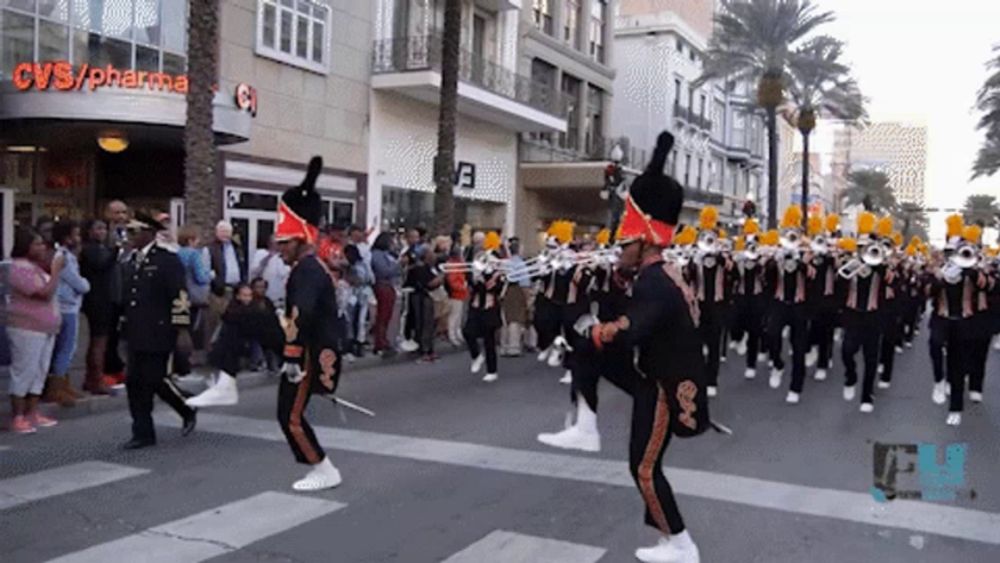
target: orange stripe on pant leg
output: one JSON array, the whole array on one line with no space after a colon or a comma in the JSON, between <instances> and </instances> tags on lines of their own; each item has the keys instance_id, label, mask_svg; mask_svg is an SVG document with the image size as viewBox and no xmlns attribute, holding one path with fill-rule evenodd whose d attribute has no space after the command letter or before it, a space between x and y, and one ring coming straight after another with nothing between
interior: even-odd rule
<instances>
[{"instance_id":1,"label":"orange stripe on pant leg","mask_svg":"<svg viewBox=\"0 0 1000 563\"><path fill-rule=\"evenodd\" d=\"M297 444L309 463L314 465L319 463L322 459L320 455L312 448L312 445L306 436L302 427L302 417L305 401L311 381L311 373L307 372L304 378L299 382L294 402L290 413L289 424L289 430Z\"/></svg>"},{"instance_id":2,"label":"orange stripe on pant leg","mask_svg":"<svg viewBox=\"0 0 1000 563\"><path fill-rule=\"evenodd\" d=\"M669 429L669 410L664 390L660 388L655 412L654 421L649 440L641 463L638 469L638 478L640 490L649 511L658 528L667 536L671 533L662 507L656 493L653 477L653 473L658 455Z\"/></svg>"}]
</instances>

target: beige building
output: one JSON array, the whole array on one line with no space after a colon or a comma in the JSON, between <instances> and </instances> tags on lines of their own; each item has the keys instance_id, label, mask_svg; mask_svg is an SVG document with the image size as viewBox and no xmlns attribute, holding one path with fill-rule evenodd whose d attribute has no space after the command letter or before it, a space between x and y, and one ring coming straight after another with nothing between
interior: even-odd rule
<instances>
[{"instance_id":1,"label":"beige building","mask_svg":"<svg viewBox=\"0 0 1000 563\"><path fill-rule=\"evenodd\" d=\"M890 183L897 200L902 203L924 204L927 161L928 130L926 126L896 122L876 122L864 128L843 133L837 138L841 144L848 143L841 150L846 151L850 169L873 169L885 172L890 177Z\"/></svg>"}]
</instances>

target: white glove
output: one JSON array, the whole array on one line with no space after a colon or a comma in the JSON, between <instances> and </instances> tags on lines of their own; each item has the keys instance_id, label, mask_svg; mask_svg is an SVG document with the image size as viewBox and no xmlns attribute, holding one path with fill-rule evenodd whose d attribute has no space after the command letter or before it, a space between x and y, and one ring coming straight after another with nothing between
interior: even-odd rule
<instances>
[{"instance_id":1,"label":"white glove","mask_svg":"<svg viewBox=\"0 0 1000 563\"><path fill-rule=\"evenodd\" d=\"M568 342L561 334L555 338L553 342L553 346L560 350L569 351L573 351L573 349Z\"/></svg>"},{"instance_id":2,"label":"white glove","mask_svg":"<svg viewBox=\"0 0 1000 563\"><path fill-rule=\"evenodd\" d=\"M591 334L591 329L598 324L598 319L591 314L587 314L578 318L573 327L576 333L585 338L589 338Z\"/></svg>"},{"instance_id":3,"label":"white glove","mask_svg":"<svg viewBox=\"0 0 1000 563\"><path fill-rule=\"evenodd\" d=\"M282 366L280 372L283 376L287 378L290 383L297 384L305 377L305 373L299 365L295 363L285 362Z\"/></svg>"}]
</instances>

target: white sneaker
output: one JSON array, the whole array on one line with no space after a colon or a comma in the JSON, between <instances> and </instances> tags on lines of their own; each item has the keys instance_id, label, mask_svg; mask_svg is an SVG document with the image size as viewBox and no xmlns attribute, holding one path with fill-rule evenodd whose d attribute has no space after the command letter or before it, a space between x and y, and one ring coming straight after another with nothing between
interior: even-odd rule
<instances>
[{"instance_id":1,"label":"white sneaker","mask_svg":"<svg viewBox=\"0 0 1000 563\"><path fill-rule=\"evenodd\" d=\"M238 391L235 378L225 372L220 371L216 383L197 396L189 398L185 402L186 405L193 408L199 408L215 406L230 406L238 403Z\"/></svg>"},{"instance_id":2,"label":"white sneaker","mask_svg":"<svg viewBox=\"0 0 1000 563\"><path fill-rule=\"evenodd\" d=\"M547 348L540 351L537 356L537 360L540 362L546 362L550 353L551 349L552 348Z\"/></svg>"},{"instance_id":3,"label":"white sneaker","mask_svg":"<svg viewBox=\"0 0 1000 563\"><path fill-rule=\"evenodd\" d=\"M338 469L332 465L327 457L323 461L315 465L304 478L298 481L293 484L293 489L300 492L315 491L334 488L341 484L342 479Z\"/></svg>"},{"instance_id":4,"label":"white sneaker","mask_svg":"<svg viewBox=\"0 0 1000 563\"><path fill-rule=\"evenodd\" d=\"M948 396L952 395L951 394L951 387L950 383L946 382L945 385L945 394Z\"/></svg>"},{"instance_id":5,"label":"white sneaker","mask_svg":"<svg viewBox=\"0 0 1000 563\"><path fill-rule=\"evenodd\" d=\"M772 368L769 380L769 385L772 389L776 389L781 386L781 382L783 375L783 371L776 368Z\"/></svg>"},{"instance_id":6,"label":"white sneaker","mask_svg":"<svg viewBox=\"0 0 1000 563\"><path fill-rule=\"evenodd\" d=\"M898 356L899 355L903 353L903 349L902 347L897 345L895 348L895 352Z\"/></svg>"},{"instance_id":7,"label":"white sneaker","mask_svg":"<svg viewBox=\"0 0 1000 563\"><path fill-rule=\"evenodd\" d=\"M537 440L542 443L556 448L565 449L573 449L588 452L600 452L600 433L584 431L575 425L569 427L562 431L557 433L542 433L537 436Z\"/></svg>"},{"instance_id":8,"label":"white sneaker","mask_svg":"<svg viewBox=\"0 0 1000 563\"><path fill-rule=\"evenodd\" d=\"M969 391L969 398L971 402L977 403L981 403L983 400L983 396L981 392L973 391Z\"/></svg>"},{"instance_id":9,"label":"white sneaker","mask_svg":"<svg viewBox=\"0 0 1000 563\"><path fill-rule=\"evenodd\" d=\"M549 353L547 360L547 365L550 367L558 367L562 365L563 361L564 353L562 349L556 349Z\"/></svg>"},{"instance_id":10,"label":"white sneaker","mask_svg":"<svg viewBox=\"0 0 1000 563\"><path fill-rule=\"evenodd\" d=\"M643 563L700 563L699 549L690 537L689 533L686 531L668 538L661 538L655 547L637 549L634 556Z\"/></svg>"},{"instance_id":11,"label":"white sneaker","mask_svg":"<svg viewBox=\"0 0 1000 563\"><path fill-rule=\"evenodd\" d=\"M913 345L912 341L906 341L904 345L908 349L913 347Z\"/></svg>"},{"instance_id":12,"label":"white sneaker","mask_svg":"<svg viewBox=\"0 0 1000 563\"><path fill-rule=\"evenodd\" d=\"M860 407L860 412L865 413L872 413L874 409L874 407L872 403L862 403Z\"/></svg>"},{"instance_id":13,"label":"white sneaker","mask_svg":"<svg viewBox=\"0 0 1000 563\"><path fill-rule=\"evenodd\" d=\"M940 405L945 403L947 399L946 392L946 382L942 381L934 384L932 395L932 401L936 404Z\"/></svg>"},{"instance_id":14,"label":"white sneaker","mask_svg":"<svg viewBox=\"0 0 1000 563\"><path fill-rule=\"evenodd\" d=\"M817 369L814 375L814 379L817 381L824 381L827 377L827 370L825 369L819 368L821 369Z\"/></svg>"},{"instance_id":15,"label":"white sneaker","mask_svg":"<svg viewBox=\"0 0 1000 563\"><path fill-rule=\"evenodd\" d=\"M726 363L728 359L727 355L721 355L720 358L720 363Z\"/></svg>"},{"instance_id":16,"label":"white sneaker","mask_svg":"<svg viewBox=\"0 0 1000 563\"><path fill-rule=\"evenodd\" d=\"M845 401L853 401L856 395L856 386L845 386L843 390L843 397Z\"/></svg>"},{"instance_id":17,"label":"white sneaker","mask_svg":"<svg viewBox=\"0 0 1000 563\"><path fill-rule=\"evenodd\" d=\"M834 341L837 342L841 342L841 341L843 337L843 333L842 329L837 328L839 329L835 329L834 336Z\"/></svg>"},{"instance_id":18,"label":"white sneaker","mask_svg":"<svg viewBox=\"0 0 1000 563\"><path fill-rule=\"evenodd\" d=\"M811 368L811 367L815 366L818 360L818 351L812 349L806 354L805 359L805 364L807 368Z\"/></svg>"},{"instance_id":19,"label":"white sneaker","mask_svg":"<svg viewBox=\"0 0 1000 563\"><path fill-rule=\"evenodd\" d=\"M408 353L416 351L419 349L419 345L416 341L412 340L407 340L403 341L400 345L401 350Z\"/></svg>"},{"instance_id":20,"label":"white sneaker","mask_svg":"<svg viewBox=\"0 0 1000 563\"><path fill-rule=\"evenodd\" d=\"M735 350L738 344L736 340L730 340L728 344L728 349L731 350Z\"/></svg>"},{"instance_id":21,"label":"white sneaker","mask_svg":"<svg viewBox=\"0 0 1000 563\"><path fill-rule=\"evenodd\" d=\"M560 385L561 384L568 385L572 383L572 374L571 370L566 370L563 377L559 380Z\"/></svg>"},{"instance_id":22,"label":"white sneaker","mask_svg":"<svg viewBox=\"0 0 1000 563\"><path fill-rule=\"evenodd\" d=\"M889 389L891 386L891 382L887 381L879 380L877 384L878 389Z\"/></svg>"},{"instance_id":23,"label":"white sneaker","mask_svg":"<svg viewBox=\"0 0 1000 563\"><path fill-rule=\"evenodd\" d=\"M495 373L488 373L483 377L482 381L487 382L494 382L498 380L498 375Z\"/></svg>"},{"instance_id":24,"label":"white sneaker","mask_svg":"<svg viewBox=\"0 0 1000 563\"><path fill-rule=\"evenodd\" d=\"M740 340L736 345L735 349L736 353L740 356L745 356L747 352L747 346L745 340Z\"/></svg>"},{"instance_id":25,"label":"white sneaker","mask_svg":"<svg viewBox=\"0 0 1000 563\"><path fill-rule=\"evenodd\" d=\"M472 362L470 370L472 374L478 373L482 368L484 364L485 360L485 354L481 354L475 358Z\"/></svg>"},{"instance_id":26,"label":"white sneaker","mask_svg":"<svg viewBox=\"0 0 1000 563\"><path fill-rule=\"evenodd\" d=\"M800 401L800 394L793 391L789 391L785 398L786 403L791 404L798 404Z\"/></svg>"},{"instance_id":27,"label":"white sneaker","mask_svg":"<svg viewBox=\"0 0 1000 563\"><path fill-rule=\"evenodd\" d=\"M947 415L946 424L950 426L959 426L961 423L962 417L961 413L951 412Z\"/></svg>"},{"instance_id":28,"label":"white sneaker","mask_svg":"<svg viewBox=\"0 0 1000 563\"><path fill-rule=\"evenodd\" d=\"M758 355L758 362L770 361L767 352L759 352Z\"/></svg>"},{"instance_id":29,"label":"white sneaker","mask_svg":"<svg viewBox=\"0 0 1000 563\"><path fill-rule=\"evenodd\" d=\"M993 349L999 351L1000 351L1000 338L996 338L993 343Z\"/></svg>"},{"instance_id":30,"label":"white sneaker","mask_svg":"<svg viewBox=\"0 0 1000 563\"><path fill-rule=\"evenodd\" d=\"M756 369L754 368L747 368L744 373L745 380L746 379L751 380L755 378L756 376Z\"/></svg>"},{"instance_id":31,"label":"white sneaker","mask_svg":"<svg viewBox=\"0 0 1000 563\"><path fill-rule=\"evenodd\" d=\"M883 364L879 364L877 368L877 374L881 375L882 374L884 373L885 369Z\"/></svg>"},{"instance_id":32,"label":"white sneaker","mask_svg":"<svg viewBox=\"0 0 1000 563\"><path fill-rule=\"evenodd\" d=\"M707 387L707 395L709 398L713 398L717 396L718 392L717 387L715 386L710 385L708 386Z\"/></svg>"}]
</instances>

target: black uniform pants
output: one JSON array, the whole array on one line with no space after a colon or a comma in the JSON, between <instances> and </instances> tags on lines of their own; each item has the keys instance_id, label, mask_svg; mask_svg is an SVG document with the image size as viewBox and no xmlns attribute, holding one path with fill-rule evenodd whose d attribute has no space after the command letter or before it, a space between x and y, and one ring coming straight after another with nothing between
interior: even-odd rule
<instances>
[{"instance_id":1,"label":"black uniform pants","mask_svg":"<svg viewBox=\"0 0 1000 563\"><path fill-rule=\"evenodd\" d=\"M836 309L832 307L820 307L811 317L809 325L809 347L817 346L818 354L817 369L830 369L833 350L834 331L836 324Z\"/></svg>"},{"instance_id":2,"label":"black uniform pants","mask_svg":"<svg viewBox=\"0 0 1000 563\"><path fill-rule=\"evenodd\" d=\"M252 341L245 339L241 336L238 328L229 324L223 324L216 341L209 354L209 363L213 368L223 371L235 378L240 370L240 365L242 357L250 357Z\"/></svg>"},{"instance_id":3,"label":"black uniform pants","mask_svg":"<svg viewBox=\"0 0 1000 563\"><path fill-rule=\"evenodd\" d=\"M496 336L499 325L499 318L492 318L500 313L496 311L485 311L470 309L463 332L463 336L473 360L479 357L482 352L486 354L487 373L496 375L498 368ZM480 348L479 339L483 340L483 349Z\"/></svg>"},{"instance_id":4,"label":"black uniform pants","mask_svg":"<svg viewBox=\"0 0 1000 563\"><path fill-rule=\"evenodd\" d=\"M967 348L970 353L969 384L969 390L982 393L986 370L985 368L989 354L989 350L991 339L991 334L983 338L978 338L969 342Z\"/></svg>"},{"instance_id":5,"label":"black uniform pants","mask_svg":"<svg viewBox=\"0 0 1000 563\"><path fill-rule=\"evenodd\" d=\"M932 371L935 383L939 383L945 380L946 375L945 370L945 365L944 350L947 339L947 321L932 316L928 328L929 335L928 342L929 352L932 364Z\"/></svg>"},{"instance_id":6,"label":"black uniform pants","mask_svg":"<svg viewBox=\"0 0 1000 563\"><path fill-rule=\"evenodd\" d=\"M758 359L757 357L761 347L764 331L764 311L765 307L762 296L745 297L737 298L734 317L734 326L731 334L735 340L740 341L746 335L747 352L746 357L746 368L755 370Z\"/></svg>"},{"instance_id":7,"label":"black uniform pants","mask_svg":"<svg viewBox=\"0 0 1000 563\"><path fill-rule=\"evenodd\" d=\"M297 383L292 383L284 376L280 377L278 396L278 421L289 445L298 463L313 465L322 462L326 455L319 443L311 426L305 418L305 412L312 395L312 383L313 375L309 372Z\"/></svg>"},{"instance_id":8,"label":"black uniform pants","mask_svg":"<svg viewBox=\"0 0 1000 563\"><path fill-rule=\"evenodd\" d=\"M560 324L558 306L542 294L536 297L533 324L537 334L537 348L540 350L545 350L549 348L560 331Z\"/></svg>"},{"instance_id":9,"label":"black uniform pants","mask_svg":"<svg viewBox=\"0 0 1000 563\"><path fill-rule=\"evenodd\" d=\"M801 393L803 388L806 370L805 365L805 357L808 345L808 323L806 314L803 304L790 304L777 301L773 303L768 321L768 336L770 340L770 355L776 369L783 370L785 365L782 356L783 330L786 326L790 327L790 338L792 350L792 378L790 390L797 393Z\"/></svg>"},{"instance_id":10,"label":"black uniform pants","mask_svg":"<svg viewBox=\"0 0 1000 563\"><path fill-rule=\"evenodd\" d=\"M112 317L107 336L107 344L105 349L104 362L104 372L107 374L118 374L125 371L126 366L122 361L119 353L121 318L125 309L121 305L117 304L112 304Z\"/></svg>"},{"instance_id":11,"label":"black uniform pants","mask_svg":"<svg viewBox=\"0 0 1000 563\"><path fill-rule=\"evenodd\" d=\"M875 313L869 313L859 317L845 328L844 342L842 348L842 357L845 367L845 386L853 386L857 384L858 376L855 358L859 350L862 351L864 362L864 376L862 390L862 403L873 403L874 386L878 368L881 336L878 326L878 320Z\"/></svg>"},{"instance_id":12,"label":"black uniform pants","mask_svg":"<svg viewBox=\"0 0 1000 563\"><path fill-rule=\"evenodd\" d=\"M669 408L666 393L656 382L646 378L639 378L635 385L634 402L631 427L629 465L631 474L639 489L645 505L645 523L667 536L682 533L685 529L672 489L663 472L662 465L664 454L669 444L671 435Z\"/></svg>"},{"instance_id":13,"label":"black uniform pants","mask_svg":"<svg viewBox=\"0 0 1000 563\"><path fill-rule=\"evenodd\" d=\"M722 331L724 318L724 309L721 305L701 302L701 310L700 323L698 328L702 345L707 349L706 360L706 370L708 386L717 386L720 364Z\"/></svg>"},{"instance_id":14,"label":"black uniform pants","mask_svg":"<svg viewBox=\"0 0 1000 563\"><path fill-rule=\"evenodd\" d=\"M126 385L129 407L132 420L132 434L134 439L150 442L156 442L155 431L152 418L153 402L154 395L158 396L178 413L182 418L186 419L193 415L194 411L184 403L185 396L168 377L167 366L170 354L166 352L161 353L133 352L129 351Z\"/></svg>"},{"instance_id":15,"label":"black uniform pants","mask_svg":"<svg viewBox=\"0 0 1000 563\"><path fill-rule=\"evenodd\" d=\"M902 322L901 315L894 311L887 313L887 317L884 322L884 329L880 347L880 363L883 369L880 379L885 382L891 382L894 366L895 348L901 344Z\"/></svg>"},{"instance_id":16,"label":"black uniform pants","mask_svg":"<svg viewBox=\"0 0 1000 563\"><path fill-rule=\"evenodd\" d=\"M633 350L614 344L608 344L599 355L581 355L578 364L572 373L571 392L571 400L575 406L577 399L582 397L591 411L597 412L598 406L598 390L599 380L603 377L630 396L634 395L637 376L633 366Z\"/></svg>"}]
</instances>

